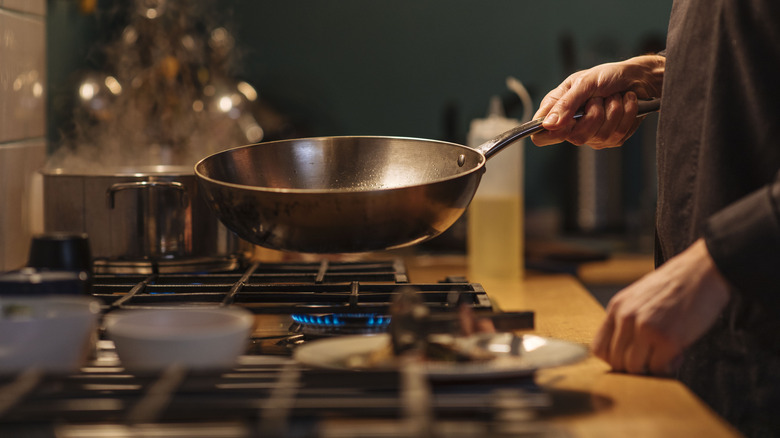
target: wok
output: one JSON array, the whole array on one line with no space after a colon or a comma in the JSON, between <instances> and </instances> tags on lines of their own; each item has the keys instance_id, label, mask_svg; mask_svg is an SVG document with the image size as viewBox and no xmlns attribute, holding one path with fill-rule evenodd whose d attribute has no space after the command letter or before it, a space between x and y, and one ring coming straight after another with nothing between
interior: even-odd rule
<instances>
[{"instance_id":1,"label":"wok","mask_svg":"<svg viewBox=\"0 0 780 438\"><path fill-rule=\"evenodd\" d=\"M195 172L206 200L223 223L240 237L254 244L274 249L314 253L340 253L382 250L410 246L435 237L450 227L465 211L477 189L487 160L513 142L543 129L539 119L520 125L473 149L449 142L399 137L357 136L327 137L274 141L229 149L204 158L195 165ZM640 115L658 110L659 100L640 102Z\"/></svg>"}]
</instances>

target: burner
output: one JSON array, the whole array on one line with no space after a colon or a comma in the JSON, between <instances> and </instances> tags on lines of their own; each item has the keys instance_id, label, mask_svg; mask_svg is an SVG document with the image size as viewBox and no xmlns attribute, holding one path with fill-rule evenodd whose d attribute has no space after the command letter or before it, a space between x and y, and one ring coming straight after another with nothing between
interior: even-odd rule
<instances>
[{"instance_id":1,"label":"burner","mask_svg":"<svg viewBox=\"0 0 780 438\"><path fill-rule=\"evenodd\" d=\"M368 313L328 313L326 314L295 314L291 315L294 322L290 330L295 333L300 333L305 335L324 336L332 336L350 334L369 334L386 332L390 322L391 318L387 315Z\"/></svg>"}]
</instances>

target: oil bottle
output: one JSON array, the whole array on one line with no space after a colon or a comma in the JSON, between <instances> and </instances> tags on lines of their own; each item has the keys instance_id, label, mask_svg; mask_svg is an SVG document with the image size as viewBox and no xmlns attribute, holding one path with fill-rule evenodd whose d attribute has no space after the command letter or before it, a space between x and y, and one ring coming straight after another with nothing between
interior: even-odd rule
<instances>
[{"instance_id":1,"label":"oil bottle","mask_svg":"<svg viewBox=\"0 0 780 438\"><path fill-rule=\"evenodd\" d=\"M523 277L523 149L525 143L521 140L514 144L510 145L486 163L486 169L474 198L468 209L468 231L467 236L468 274L471 279L478 279L487 277L505 280L515 280ZM495 95L491 100L487 117L472 120L467 139L469 147L475 147L503 132L517 126L520 122L515 119L506 118L500 99Z\"/></svg>"}]
</instances>

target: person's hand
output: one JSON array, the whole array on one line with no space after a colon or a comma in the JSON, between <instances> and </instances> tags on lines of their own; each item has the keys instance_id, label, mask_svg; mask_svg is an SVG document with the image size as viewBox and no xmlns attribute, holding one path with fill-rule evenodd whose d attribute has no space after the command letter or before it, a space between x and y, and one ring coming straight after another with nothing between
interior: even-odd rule
<instances>
[{"instance_id":1,"label":"person's hand","mask_svg":"<svg viewBox=\"0 0 780 438\"><path fill-rule=\"evenodd\" d=\"M717 270L703 240L699 239L682 253L666 262L657 269L615 295L608 305L606 319L593 341L592 348L595 355L610 364L613 370L639 374L667 375L672 373L679 364L681 353L711 327L729 300L730 294L727 282Z\"/></svg>"},{"instance_id":2,"label":"person's hand","mask_svg":"<svg viewBox=\"0 0 780 438\"><path fill-rule=\"evenodd\" d=\"M641 121L635 117L638 111L637 98L646 99L653 97L660 97L665 58L657 55L644 55L620 62L604 64L572 74L557 87L546 95L533 119L544 118L543 126L546 130L531 136L532 140L536 145L541 146L567 141L576 145L587 145L595 149L620 146L632 135ZM577 121L572 118L581 107L585 112L583 117Z\"/></svg>"}]
</instances>

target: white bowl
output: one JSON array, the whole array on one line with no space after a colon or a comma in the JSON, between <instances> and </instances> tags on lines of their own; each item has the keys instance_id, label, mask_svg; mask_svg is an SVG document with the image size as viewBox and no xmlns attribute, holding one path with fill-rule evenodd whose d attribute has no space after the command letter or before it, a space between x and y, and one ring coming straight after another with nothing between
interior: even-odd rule
<instances>
[{"instance_id":1,"label":"white bowl","mask_svg":"<svg viewBox=\"0 0 780 438\"><path fill-rule=\"evenodd\" d=\"M87 358L96 338L97 321L100 313L100 302L94 298L83 296L63 296L26 297L18 296L0 296L0 373L4 374L15 373L33 367L49 373L68 373L77 371Z\"/></svg>"},{"instance_id":2,"label":"white bowl","mask_svg":"<svg viewBox=\"0 0 780 438\"><path fill-rule=\"evenodd\" d=\"M121 363L127 370L137 372L156 372L175 365L194 370L215 370L231 368L235 365L237 357L245 351L254 322L254 314L242 308L233 307L229 308L194 309L162 309L122 311L108 314L105 319L106 334L114 343Z\"/></svg>"}]
</instances>

